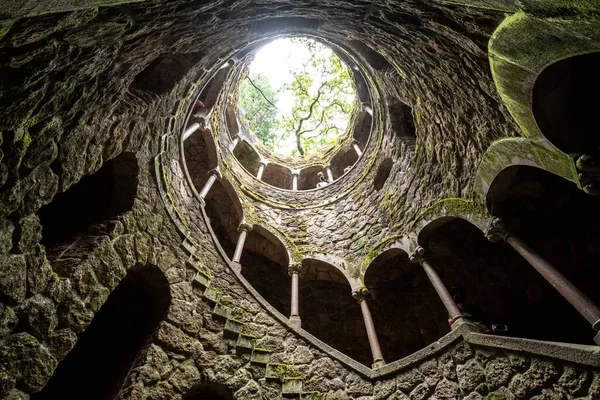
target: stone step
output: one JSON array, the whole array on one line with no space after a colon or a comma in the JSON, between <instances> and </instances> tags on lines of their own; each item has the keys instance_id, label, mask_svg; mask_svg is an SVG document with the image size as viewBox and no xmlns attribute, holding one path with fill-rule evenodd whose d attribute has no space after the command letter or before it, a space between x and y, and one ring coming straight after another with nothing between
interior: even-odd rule
<instances>
[{"instance_id":1,"label":"stone step","mask_svg":"<svg viewBox=\"0 0 600 400\"><path fill-rule=\"evenodd\" d=\"M251 357L250 361L252 363L264 365L268 365L272 351L264 348L253 348Z\"/></svg>"},{"instance_id":2,"label":"stone step","mask_svg":"<svg viewBox=\"0 0 600 400\"><path fill-rule=\"evenodd\" d=\"M225 324L224 331L237 335L241 334L243 327L245 324L243 322L233 318L229 317L226 322Z\"/></svg>"},{"instance_id":3,"label":"stone step","mask_svg":"<svg viewBox=\"0 0 600 400\"><path fill-rule=\"evenodd\" d=\"M195 276L192 283L204 289L208 288L210 286L211 278L201 271L198 271Z\"/></svg>"},{"instance_id":4,"label":"stone step","mask_svg":"<svg viewBox=\"0 0 600 400\"><path fill-rule=\"evenodd\" d=\"M278 381L282 381L287 378L301 378L301 373L294 368L294 367L287 364L277 363L270 363L267 365L265 377L267 380Z\"/></svg>"},{"instance_id":5,"label":"stone step","mask_svg":"<svg viewBox=\"0 0 600 400\"><path fill-rule=\"evenodd\" d=\"M303 380L300 378L285 378L282 383L282 396L290 398L300 398L302 391L302 384Z\"/></svg>"},{"instance_id":6,"label":"stone step","mask_svg":"<svg viewBox=\"0 0 600 400\"><path fill-rule=\"evenodd\" d=\"M227 306L217 301L214 307L213 312L213 316L217 316L226 320L230 318L232 313L231 309Z\"/></svg>"},{"instance_id":7,"label":"stone step","mask_svg":"<svg viewBox=\"0 0 600 400\"><path fill-rule=\"evenodd\" d=\"M323 392L315 391L310 391L308 392L304 392L300 393L300 399L303 400L319 400L323 399L324 395L324 393Z\"/></svg>"},{"instance_id":8,"label":"stone step","mask_svg":"<svg viewBox=\"0 0 600 400\"><path fill-rule=\"evenodd\" d=\"M217 303L221 292L211 287L207 287L205 290L203 295L206 300L213 303Z\"/></svg>"},{"instance_id":9,"label":"stone step","mask_svg":"<svg viewBox=\"0 0 600 400\"><path fill-rule=\"evenodd\" d=\"M254 348L254 345L256 341L256 336L247 334L240 334L238 337L237 344L236 342L236 347L238 351L247 352L251 353Z\"/></svg>"}]
</instances>

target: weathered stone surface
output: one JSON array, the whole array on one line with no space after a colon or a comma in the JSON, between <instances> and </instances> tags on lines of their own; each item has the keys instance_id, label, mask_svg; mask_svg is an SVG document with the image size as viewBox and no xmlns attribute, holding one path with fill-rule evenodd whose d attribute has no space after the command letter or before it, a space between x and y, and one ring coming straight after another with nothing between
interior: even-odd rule
<instances>
[{"instance_id":1,"label":"weathered stone surface","mask_svg":"<svg viewBox=\"0 0 600 400\"><path fill-rule=\"evenodd\" d=\"M450 400L454 399L459 398L460 391L459 386L455 383L449 380L443 379L436 387L434 393L435 398L438 399Z\"/></svg>"},{"instance_id":2,"label":"weathered stone surface","mask_svg":"<svg viewBox=\"0 0 600 400\"><path fill-rule=\"evenodd\" d=\"M558 376L558 371L556 367L552 362L534 359L531 364L530 368L522 374L519 374L514 377L510 383L508 389L512 392L519 398L526 398L535 393L535 391L555 380Z\"/></svg>"},{"instance_id":3,"label":"weathered stone surface","mask_svg":"<svg viewBox=\"0 0 600 400\"><path fill-rule=\"evenodd\" d=\"M27 271L25 257L22 255L6 255L4 256L0 256L0 294L14 301L20 301L24 299L26 294L26 285Z\"/></svg>"},{"instance_id":4,"label":"weathered stone surface","mask_svg":"<svg viewBox=\"0 0 600 400\"><path fill-rule=\"evenodd\" d=\"M13 331L17 324L18 320L16 314L12 308L4 304L0 304L0 339Z\"/></svg>"},{"instance_id":5,"label":"weathered stone surface","mask_svg":"<svg viewBox=\"0 0 600 400\"><path fill-rule=\"evenodd\" d=\"M45 290L50 279L53 279L52 269L46 257L45 249L40 245L38 244L33 247L34 253L26 255L27 265L27 289L30 294L36 294Z\"/></svg>"},{"instance_id":6,"label":"weathered stone surface","mask_svg":"<svg viewBox=\"0 0 600 400\"><path fill-rule=\"evenodd\" d=\"M24 301L16 310L20 320L26 330L37 338L41 339L46 337L55 329L58 324L58 320L54 303L49 299L38 294Z\"/></svg>"},{"instance_id":7,"label":"weathered stone surface","mask_svg":"<svg viewBox=\"0 0 600 400\"><path fill-rule=\"evenodd\" d=\"M293 355L293 359L295 364L309 364L314 358L313 354L312 353L308 347L304 346L299 346L294 350Z\"/></svg>"},{"instance_id":8,"label":"weathered stone surface","mask_svg":"<svg viewBox=\"0 0 600 400\"><path fill-rule=\"evenodd\" d=\"M62 329L54 331L50 334L46 342L47 345L50 351L59 362L68 354L75 345L77 341L77 337L71 330L67 329Z\"/></svg>"},{"instance_id":9,"label":"weathered stone surface","mask_svg":"<svg viewBox=\"0 0 600 400\"><path fill-rule=\"evenodd\" d=\"M391 379L392 380L379 381L375 383L374 388L374 398L379 399L383 399L390 395L396 391L396 384L395 380Z\"/></svg>"},{"instance_id":10,"label":"weathered stone surface","mask_svg":"<svg viewBox=\"0 0 600 400\"><path fill-rule=\"evenodd\" d=\"M235 393L236 398L242 398L250 400L261 400L261 390L259 385L255 381L251 380L243 387L236 392Z\"/></svg>"},{"instance_id":11,"label":"weathered stone surface","mask_svg":"<svg viewBox=\"0 0 600 400\"><path fill-rule=\"evenodd\" d=\"M179 329L168 323L162 323L159 328L157 335L157 340L168 349L183 354L189 354L193 353L196 346L194 340Z\"/></svg>"},{"instance_id":12,"label":"weathered stone surface","mask_svg":"<svg viewBox=\"0 0 600 400\"><path fill-rule=\"evenodd\" d=\"M68 327L77 333L82 332L89 324L93 318L93 313L89 310L87 308L84 303L74 292L67 290L62 300L57 309L58 318L60 323Z\"/></svg>"},{"instance_id":13,"label":"weathered stone surface","mask_svg":"<svg viewBox=\"0 0 600 400\"><path fill-rule=\"evenodd\" d=\"M485 380L485 375L483 370L481 366L475 359L467 360L467 363L463 365L459 365L457 368L457 373L460 387L464 392L468 393L472 391L481 383Z\"/></svg>"},{"instance_id":14,"label":"weathered stone surface","mask_svg":"<svg viewBox=\"0 0 600 400\"><path fill-rule=\"evenodd\" d=\"M192 387L200 382L200 374L193 361L188 361L181 364L178 369L174 372L170 379L171 384L181 393L185 393L189 391Z\"/></svg>"},{"instance_id":15,"label":"weathered stone surface","mask_svg":"<svg viewBox=\"0 0 600 400\"><path fill-rule=\"evenodd\" d=\"M409 369L409 370L399 375L396 379L397 385L399 389L408 394L418 385L425 379L420 370L414 369Z\"/></svg>"},{"instance_id":16,"label":"weathered stone surface","mask_svg":"<svg viewBox=\"0 0 600 400\"><path fill-rule=\"evenodd\" d=\"M346 384L346 390L348 394L352 396L369 395L373 394L373 384L354 373L350 373L346 378L345 382Z\"/></svg>"},{"instance_id":17,"label":"weathered stone surface","mask_svg":"<svg viewBox=\"0 0 600 400\"><path fill-rule=\"evenodd\" d=\"M430 390L429 385L425 384L427 383L423 383L418 385L415 389L411 391L409 396L410 400L423 400L427 398L430 394Z\"/></svg>"},{"instance_id":18,"label":"weathered stone surface","mask_svg":"<svg viewBox=\"0 0 600 400\"><path fill-rule=\"evenodd\" d=\"M507 386L510 379L515 372L515 371L509 359L505 357L499 357L492 360L486 364L485 369L486 381L492 390L501 386Z\"/></svg>"}]
</instances>

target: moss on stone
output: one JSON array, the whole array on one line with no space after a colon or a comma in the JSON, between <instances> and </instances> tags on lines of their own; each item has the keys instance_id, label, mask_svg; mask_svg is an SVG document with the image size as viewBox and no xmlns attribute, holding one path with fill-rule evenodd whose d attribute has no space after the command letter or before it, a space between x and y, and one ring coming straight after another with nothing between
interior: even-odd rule
<instances>
[{"instance_id":1,"label":"moss on stone","mask_svg":"<svg viewBox=\"0 0 600 400\"><path fill-rule=\"evenodd\" d=\"M361 261L359 273L363 274L374 259L380 254L388 247L393 244L401 240L406 235L399 234L388 237L381 241L373 247Z\"/></svg>"},{"instance_id":2,"label":"moss on stone","mask_svg":"<svg viewBox=\"0 0 600 400\"><path fill-rule=\"evenodd\" d=\"M461 198L446 198L436 202L423 211L419 216L408 225L408 232L412 231L418 222L430 216L451 216L460 217L470 215L483 218L487 218L489 215L487 208L485 205L475 200L469 200Z\"/></svg>"},{"instance_id":3,"label":"moss on stone","mask_svg":"<svg viewBox=\"0 0 600 400\"><path fill-rule=\"evenodd\" d=\"M489 392L484 398L484 400L507 400L507 398L505 394L497 392Z\"/></svg>"},{"instance_id":4,"label":"moss on stone","mask_svg":"<svg viewBox=\"0 0 600 400\"><path fill-rule=\"evenodd\" d=\"M304 374L293 366L292 365L276 363L269 363L269 367L271 372L276 376L283 380L288 379L304 379Z\"/></svg>"}]
</instances>

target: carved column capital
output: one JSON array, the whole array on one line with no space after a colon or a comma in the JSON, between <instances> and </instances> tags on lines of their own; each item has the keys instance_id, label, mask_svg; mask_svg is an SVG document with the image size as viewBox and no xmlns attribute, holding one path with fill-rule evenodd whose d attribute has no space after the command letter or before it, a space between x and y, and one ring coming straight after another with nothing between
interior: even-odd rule
<instances>
[{"instance_id":1,"label":"carved column capital","mask_svg":"<svg viewBox=\"0 0 600 400\"><path fill-rule=\"evenodd\" d=\"M409 258L411 262L416 264L420 264L427 258L429 254L428 250L422 247L423 246L418 246L409 256Z\"/></svg>"},{"instance_id":2,"label":"carved column capital","mask_svg":"<svg viewBox=\"0 0 600 400\"><path fill-rule=\"evenodd\" d=\"M300 170L291 170L291 175L294 176L298 177L300 174Z\"/></svg>"},{"instance_id":3,"label":"carved column capital","mask_svg":"<svg viewBox=\"0 0 600 400\"><path fill-rule=\"evenodd\" d=\"M352 297L359 303L360 303L364 300L366 300L369 294L368 289L364 287L361 288L352 292Z\"/></svg>"},{"instance_id":4,"label":"carved column capital","mask_svg":"<svg viewBox=\"0 0 600 400\"><path fill-rule=\"evenodd\" d=\"M288 265L288 273L291 277L294 274L298 274L300 270L301 266L300 264L292 263Z\"/></svg>"},{"instance_id":5,"label":"carved column capital","mask_svg":"<svg viewBox=\"0 0 600 400\"><path fill-rule=\"evenodd\" d=\"M501 241L499 240L505 241L510 236L510 232L506 229L503 222L500 218L496 217L492 217L489 221L486 230L485 235L488 240L492 242Z\"/></svg>"},{"instance_id":6,"label":"carved column capital","mask_svg":"<svg viewBox=\"0 0 600 400\"><path fill-rule=\"evenodd\" d=\"M217 167L208 171L209 176L215 176L219 181L223 177L219 166L217 166Z\"/></svg>"},{"instance_id":7,"label":"carved column capital","mask_svg":"<svg viewBox=\"0 0 600 400\"><path fill-rule=\"evenodd\" d=\"M237 230L238 233L244 232L249 233L251 232L252 228L250 225L245 222L242 222L239 226Z\"/></svg>"}]
</instances>

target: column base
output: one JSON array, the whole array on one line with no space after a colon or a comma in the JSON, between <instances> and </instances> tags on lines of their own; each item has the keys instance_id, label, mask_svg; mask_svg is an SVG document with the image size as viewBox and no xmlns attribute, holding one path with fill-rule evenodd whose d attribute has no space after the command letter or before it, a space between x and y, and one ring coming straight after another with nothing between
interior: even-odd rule
<instances>
[{"instance_id":1,"label":"column base","mask_svg":"<svg viewBox=\"0 0 600 400\"><path fill-rule=\"evenodd\" d=\"M292 328L300 329L301 327L301 318L298 316L290 316L289 321L290 326L294 327Z\"/></svg>"},{"instance_id":2,"label":"column base","mask_svg":"<svg viewBox=\"0 0 600 400\"><path fill-rule=\"evenodd\" d=\"M477 326L467 319L463 318L460 318L454 322L451 326L451 330L454 330L461 326L464 326L463 330L464 329L468 330L469 332L480 333L481 331Z\"/></svg>"},{"instance_id":3,"label":"column base","mask_svg":"<svg viewBox=\"0 0 600 400\"><path fill-rule=\"evenodd\" d=\"M206 206L205 199L201 197L199 197L199 201L202 207L205 207Z\"/></svg>"},{"instance_id":4,"label":"column base","mask_svg":"<svg viewBox=\"0 0 600 400\"><path fill-rule=\"evenodd\" d=\"M594 338L594 342L598 345L600 345L600 332L597 332L597 333Z\"/></svg>"},{"instance_id":5,"label":"column base","mask_svg":"<svg viewBox=\"0 0 600 400\"><path fill-rule=\"evenodd\" d=\"M231 263L233 267L236 271L241 273L242 267L240 263L238 262L232 261L232 263Z\"/></svg>"},{"instance_id":6,"label":"column base","mask_svg":"<svg viewBox=\"0 0 600 400\"><path fill-rule=\"evenodd\" d=\"M375 360L372 365L372 369L376 369L381 367L387 364L386 363L384 360Z\"/></svg>"}]
</instances>

